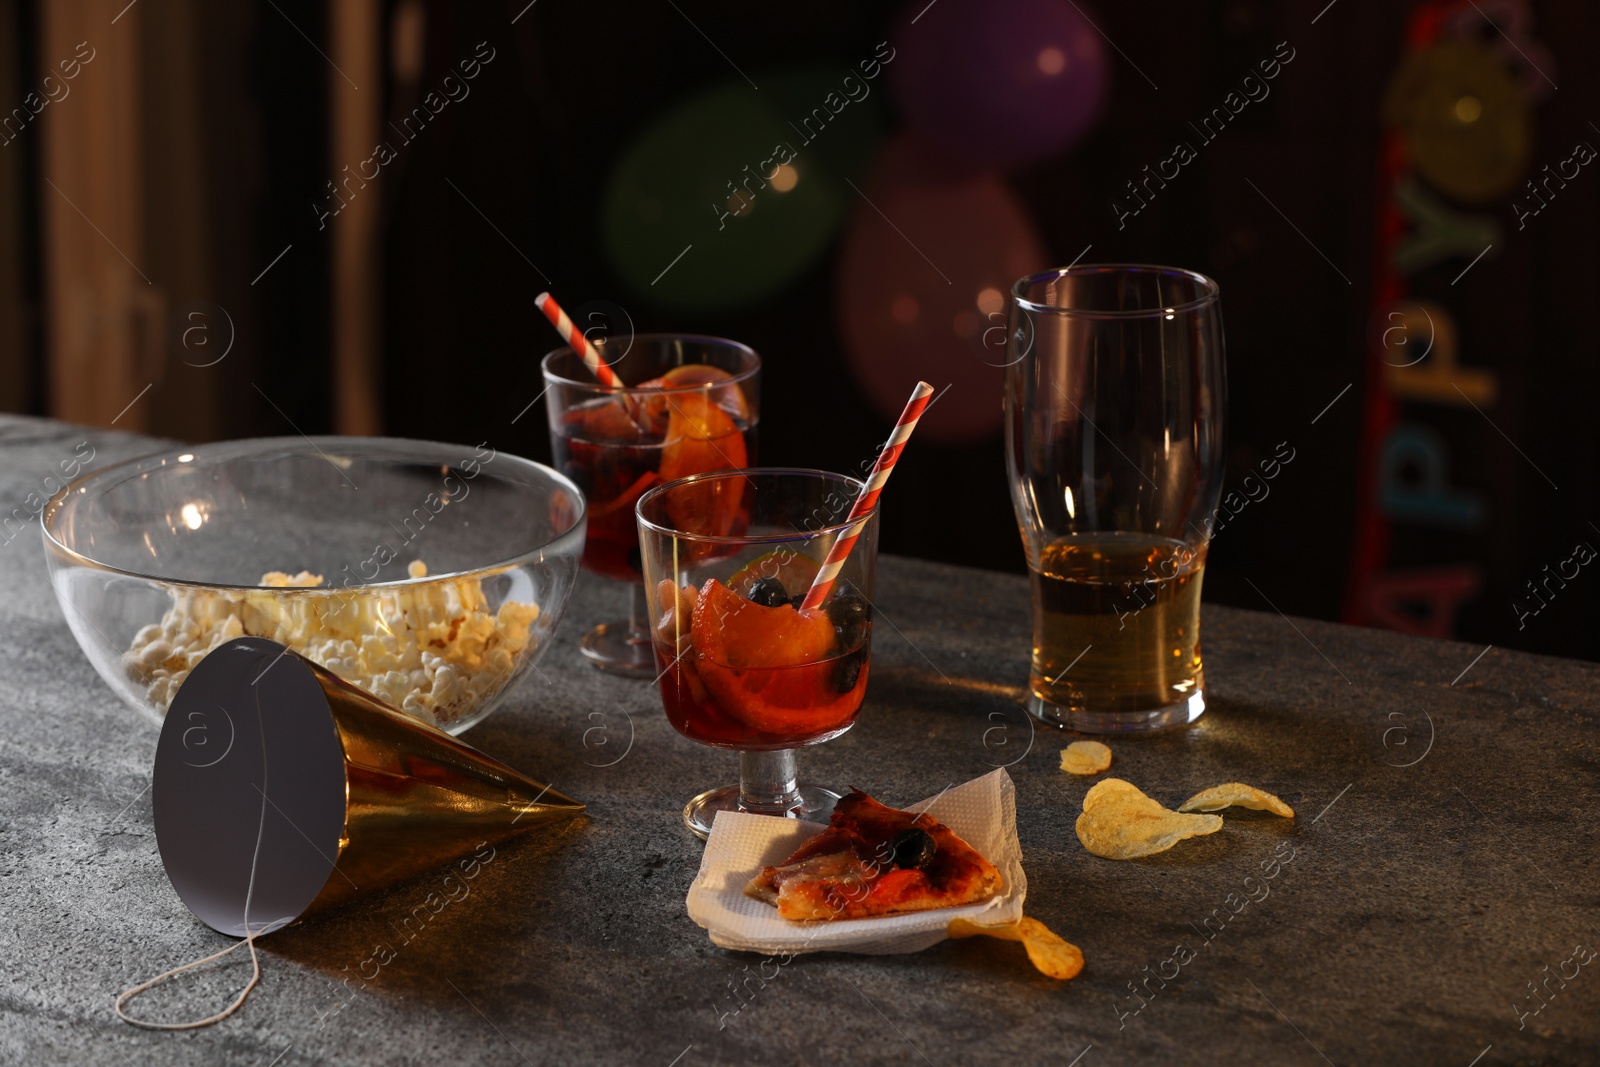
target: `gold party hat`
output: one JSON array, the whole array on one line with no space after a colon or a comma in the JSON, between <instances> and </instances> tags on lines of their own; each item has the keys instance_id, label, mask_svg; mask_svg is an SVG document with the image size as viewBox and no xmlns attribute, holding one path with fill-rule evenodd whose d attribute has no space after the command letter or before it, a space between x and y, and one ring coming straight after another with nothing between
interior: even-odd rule
<instances>
[{"instance_id":1,"label":"gold party hat","mask_svg":"<svg viewBox=\"0 0 1600 1067\"><path fill-rule=\"evenodd\" d=\"M154 803L158 844L172 884L193 912L214 929L239 936L270 922L274 927L450 862L481 847L582 814L585 806L385 703L284 647L261 638L242 638L220 645L193 670L169 708L155 758Z\"/></svg>"}]
</instances>

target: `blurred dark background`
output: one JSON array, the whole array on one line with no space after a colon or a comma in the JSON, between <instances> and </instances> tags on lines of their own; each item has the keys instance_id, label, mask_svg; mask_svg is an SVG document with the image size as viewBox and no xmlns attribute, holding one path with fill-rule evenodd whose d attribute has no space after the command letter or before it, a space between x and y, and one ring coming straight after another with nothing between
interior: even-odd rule
<instances>
[{"instance_id":1,"label":"blurred dark background","mask_svg":"<svg viewBox=\"0 0 1600 1067\"><path fill-rule=\"evenodd\" d=\"M821 2L779 11L719 0L454 5L430 0L0 3L0 333L0 409L194 440L289 433L380 433L477 443L549 460L538 358L556 343L532 301L545 288L615 342L631 331L674 330L733 336L764 356L761 462L852 469L870 456L917 377L948 387L902 459L884 514L883 550L1001 570L1023 569L1001 450L997 294L1024 271L1074 262L1153 262L1198 269L1220 281L1228 346L1231 515L1213 547L1205 592L1210 601L1600 659L1600 579L1579 548L1598 545L1595 330L1600 192L1595 66L1600 10L1587 1L1214 0L1144 6L1068 0ZM743 184L783 138L798 150L794 188ZM1243 480L1286 442L1296 457L1242 507ZM1005 80L1019 48L1036 59L1039 77Z\"/></svg>"}]
</instances>

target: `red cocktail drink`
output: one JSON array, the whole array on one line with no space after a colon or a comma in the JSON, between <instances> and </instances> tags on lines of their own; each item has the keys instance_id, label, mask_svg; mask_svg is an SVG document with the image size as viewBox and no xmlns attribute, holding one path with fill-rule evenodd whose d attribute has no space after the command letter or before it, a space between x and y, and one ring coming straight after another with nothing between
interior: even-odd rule
<instances>
[{"instance_id":1,"label":"red cocktail drink","mask_svg":"<svg viewBox=\"0 0 1600 1067\"><path fill-rule=\"evenodd\" d=\"M852 587L839 588L821 609L798 607L806 586L790 592L779 577L747 577L742 582L737 575L728 586L712 578L698 591L663 581L657 595L677 599L656 628L656 654L660 671L659 686L668 720L680 733L703 744L748 751L791 748L827 740L849 730L863 701L870 668L871 609ZM687 632L679 628L681 614L691 620ZM814 562L798 556L814 572Z\"/></svg>"}]
</instances>

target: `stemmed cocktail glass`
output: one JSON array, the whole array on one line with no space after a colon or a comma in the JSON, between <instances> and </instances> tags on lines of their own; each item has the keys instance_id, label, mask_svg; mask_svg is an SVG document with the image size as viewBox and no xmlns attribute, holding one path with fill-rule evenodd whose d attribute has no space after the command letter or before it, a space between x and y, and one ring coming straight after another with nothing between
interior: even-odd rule
<instances>
[{"instance_id":1,"label":"stemmed cocktail glass","mask_svg":"<svg viewBox=\"0 0 1600 1067\"><path fill-rule=\"evenodd\" d=\"M826 821L839 793L796 781L796 749L838 737L852 727L862 702L869 675L878 517L876 508L846 521L864 483L847 476L805 469L760 468L699 475L652 489L639 500L637 512L647 602L663 704L672 727L694 742L740 752L741 783L700 793L684 807L684 822L700 837L708 836L716 810L738 810ZM805 607L807 594L834 546L854 533L857 539L816 607Z\"/></svg>"},{"instance_id":2,"label":"stemmed cocktail glass","mask_svg":"<svg viewBox=\"0 0 1600 1067\"><path fill-rule=\"evenodd\" d=\"M719 338L668 334L647 334L595 346L618 385L603 385L572 346L552 350L543 360L554 465L578 484L588 500L588 529L582 564L593 573L632 584L629 619L600 625L582 637L581 649L592 664L601 670L649 678L657 669L647 624L639 540L634 518L635 505L650 489L672 480L709 471L746 467L755 460L759 404L760 358L747 346Z\"/></svg>"}]
</instances>

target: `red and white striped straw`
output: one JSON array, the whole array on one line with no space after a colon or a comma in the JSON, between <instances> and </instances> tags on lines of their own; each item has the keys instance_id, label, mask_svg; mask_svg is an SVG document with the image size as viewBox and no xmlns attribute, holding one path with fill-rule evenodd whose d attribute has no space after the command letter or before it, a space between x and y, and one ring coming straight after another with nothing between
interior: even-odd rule
<instances>
[{"instance_id":1,"label":"red and white striped straw","mask_svg":"<svg viewBox=\"0 0 1600 1067\"><path fill-rule=\"evenodd\" d=\"M846 519L847 523L870 515L906 443L932 398L935 389L926 382L918 382L894 429L877 458L872 472L855 501ZM829 552L802 604L802 608L816 609L825 601L844 563L855 544L865 523L861 522L843 532Z\"/></svg>"},{"instance_id":2,"label":"red and white striped straw","mask_svg":"<svg viewBox=\"0 0 1600 1067\"><path fill-rule=\"evenodd\" d=\"M624 389L624 385L583 334L575 325L549 292L542 292L535 299L535 303L562 337L572 347L602 386L612 389Z\"/></svg>"}]
</instances>

